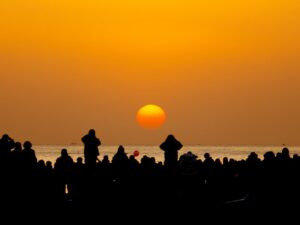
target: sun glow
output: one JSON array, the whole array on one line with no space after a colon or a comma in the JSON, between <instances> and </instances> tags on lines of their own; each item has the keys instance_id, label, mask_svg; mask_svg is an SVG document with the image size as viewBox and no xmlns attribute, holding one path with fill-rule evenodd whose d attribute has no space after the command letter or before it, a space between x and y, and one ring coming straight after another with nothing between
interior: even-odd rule
<instances>
[{"instance_id":1,"label":"sun glow","mask_svg":"<svg viewBox=\"0 0 300 225\"><path fill-rule=\"evenodd\" d=\"M159 128L164 124L166 119L166 115L163 109L157 105L149 104L150 105L146 105L139 109L136 116L137 121L140 126L147 129L155 129Z\"/></svg>"}]
</instances>

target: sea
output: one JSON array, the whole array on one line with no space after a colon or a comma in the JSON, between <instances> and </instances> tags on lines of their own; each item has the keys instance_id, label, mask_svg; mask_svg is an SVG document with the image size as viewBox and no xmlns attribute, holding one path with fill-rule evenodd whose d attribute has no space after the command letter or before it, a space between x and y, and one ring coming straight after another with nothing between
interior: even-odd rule
<instances>
[{"instance_id":1,"label":"sea","mask_svg":"<svg viewBox=\"0 0 300 225\"><path fill-rule=\"evenodd\" d=\"M231 158L237 160L246 159L248 155L252 152L256 152L258 154L259 158L263 159L264 153L268 151L272 151L276 154L277 152L281 152L284 147L287 147L290 151L290 155L292 156L296 154L300 155L300 146L212 146L193 145L189 146L185 146L178 152L179 157L186 152L190 151L196 155L200 159L204 159L204 154L209 153L213 159L217 159L218 158L222 160L225 157ZM67 149L70 156L76 161L78 157L83 157L83 151L84 147L80 145L40 145L38 146L33 146L38 160L50 161L54 164L56 160L60 155L60 153L63 148ZM164 162L164 152L157 146L144 146L140 145L134 146L128 146L124 145L125 151L128 156L133 155L134 150L139 152L139 154L136 158L139 162L144 155L150 157L154 157L157 162ZM111 161L113 155L117 152L118 146L100 146L99 149L100 154L98 158L102 160L103 156L107 155Z\"/></svg>"}]
</instances>

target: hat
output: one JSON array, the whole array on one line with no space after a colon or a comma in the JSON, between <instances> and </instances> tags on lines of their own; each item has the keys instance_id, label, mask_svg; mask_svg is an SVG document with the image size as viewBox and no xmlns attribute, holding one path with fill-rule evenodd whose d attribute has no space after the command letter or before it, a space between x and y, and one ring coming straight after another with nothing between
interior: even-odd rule
<instances>
[{"instance_id":1,"label":"hat","mask_svg":"<svg viewBox=\"0 0 300 225\"><path fill-rule=\"evenodd\" d=\"M160 148L163 150L173 150L177 151L181 149L184 146L172 135L168 135L168 136L164 142L160 145Z\"/></svg>"}]
</instances>

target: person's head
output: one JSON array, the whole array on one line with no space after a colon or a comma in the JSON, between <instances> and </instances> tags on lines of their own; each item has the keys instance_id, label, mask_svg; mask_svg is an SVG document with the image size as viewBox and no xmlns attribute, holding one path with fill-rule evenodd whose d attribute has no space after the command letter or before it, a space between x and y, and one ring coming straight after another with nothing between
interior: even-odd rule
<instances>
[{"instance_id":1,"label":"person's head","mask_svg":"<svg viewBox=\"0 0 300 225\"><path fill-rule=\"evenodd\" d=\"M79 164L83 164L83 158L82 157L78 157L77 160L78 165Z\"/></svg>"},{"instance_id":2,"label":"person's head","mask_svg":"<svg viewBox=\"0 0 300 225\"><path fill-rule=\"evenodd\" d=\"M123 146L121 145L118 147L118 151L116 152L121 153L125 153L125 150Z\"/></svg>"},{"instance_id":3,"label":"person's head","mask_svg":"<svg viewBox=\"0 0 300 225\"><path fill-rule=\"evenodd\" d=\"M224 157L223 160L223 164L228 164L229 162L228 158L226 157Z\"/></svg>"},{"instance_id":4,"label":"person's head","mask_svg":"<svg viewBox=\"0 0 300 225\"><path fill-rule=\"evenodd\" d=\"M210 154L209 153L205 153L204 156L205 159L209 159L210 158Z\"/></svg>"},{"instance_id":5,"label":"person's head","mask_svg":"<svg viewBox=\"0 0 300 225\"><path fill-rule=\"evenodd\" d=\"M67 149L62 149L61 152L61 156L64 156L62 157L68 156L68 154Z\"/></svg>"},{"instance_id":6,"label":"person's head","mask_svg":"<svg viewBox=\"0 0 300 225\"><path fill-rule=\"evenodd\" d=\"M175 139L174 135L171 134L167 136L167 139L171 141L175 140Z\"/></svg>"},{"instance_id":7,"label":"person's head","mask_svg":"<svg viewBox=\"0 0 300 225\"><path fill-rule=\"evenodd\" d=\"M282 149L282 154L284 158L289 158L289 149L286 147Z\"/></svg>"},{"instance_id":8,"label":"person's head","mask_svg":"<svg viewBox=\"0 0 300 225\"><path fill-rule=\"evenodd\" d=\"M104 155L103 160L104 161L109 161L109 159L108 155Z\"/></svg>"},{"instance_id":9,"label":"person's head","mask_svg":"<svg viewBox=\"0 0 300 225\"><path fill-rule=\"evenodd\" d=\"M51 168L52 170L52 162L50 161L46 161L46 166L47 168Z\"/></svg>"},{"instance_id":10,"label":"person's head","mask_svg":"<svg viewBox=\"0 0 300 225\"><path fill-rule=\"evenodd\" d=\"M96 134L96 133L94 129L90 129L88 134L91 136L95 136Z\"/></svg>"},{"instance_id":11,"label":"person's head","mask_svg":"<svg viewBox=\"0 0 300 225\"><path fill-rule=\"evenodd\" d=\"M23 145L24 149L31 149L32 145L32 143L28 141L25 141Z\"/></svg>"},{"instance_id":12,"label":"person's head","mask_svg":"<svg viewBox=\"0 0 300 225\"><path fill-rule=\"evenodd\" d=\"M16 142L15 145L15 150L21 150L22 148L22 144L20 142Z\"/></svg>"},{"instance_id":13,"label":"person's head","mask_svg":"<svg viewBox=\"0 0 300 225\"><path fill-rule=\"evenodd\" d=\"M177 151L179 150L183 147L182 144L174 137L175 136L171 134L169 135L168 135L166 139L160 146L161 149L165 151L169 151L170 150L175 151L173 150Z\"/></svg>"},{"instance_id":14,"label":"person's head","mask_svg":"<svg viewBox=\"0 0 300 225\"><path fill-rule=\"evenodd\" d=\"M2 140L9 140L9 138L8 134L4 134L2 137Z\"/></svg>"},{"instance_id":15,"label":"person's head","mask_svg":"<svg viewBox=\"0 0 300 225\"><path fill-rule=\"evenodd\" d=\"M45 161L43 160L39 160L38 163L37 163L40 168L45 168L46 166Z\"/></svg>"}]
</instances>

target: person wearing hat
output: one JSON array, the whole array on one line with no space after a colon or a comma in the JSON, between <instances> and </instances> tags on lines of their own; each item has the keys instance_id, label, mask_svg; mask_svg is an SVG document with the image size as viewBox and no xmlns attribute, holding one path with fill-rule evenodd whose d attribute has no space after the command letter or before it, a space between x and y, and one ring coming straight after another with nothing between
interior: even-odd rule
<instances>
[{"instance_id":1,"label":"person wearing hat","mask_svg":"<svg viewBox=\"0 0 300 225\"><path fill-rule=\"evenodd\" d=\"M166 167L175 167L177 166L178 156L178 151L184 146L172 135L168 135L168 136L164 142L160 145L160 148L164 151L164 155L165 159L164 164Z\"/></svg>"}]
</instances>

